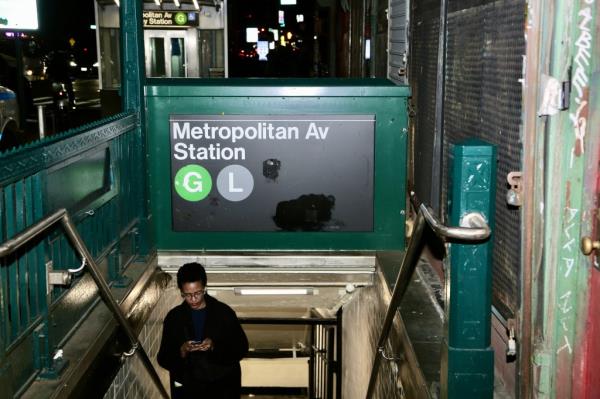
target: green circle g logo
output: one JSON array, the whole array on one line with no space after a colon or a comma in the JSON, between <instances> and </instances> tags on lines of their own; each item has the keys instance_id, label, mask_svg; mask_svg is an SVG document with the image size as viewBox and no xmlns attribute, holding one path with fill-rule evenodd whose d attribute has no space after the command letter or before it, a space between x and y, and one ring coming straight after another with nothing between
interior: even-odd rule
<instances>
[{"instance_id":1,"label":"green circle g logo","mask_svg":"<svg viewBox=\"0 0 600 399\"><path fill-rule=\"evenodd\" d=\"M203 200L210 192L212 188L212 180L209 172L204 167L197 165L187 165L180 169L175 176L174 186L176 191L180 197L187 201L194 202Z\"/></svg>"},{"instance_id":2,"label":"green circle g logo","mask_svg":"<svg viewBox=\"0 0 600 399\"><path fill-rule=\"evenodd\" d=\"M181 12L177 12L174 17L174 20L177 25L185 25L187 22L187 16L185 13Z\"/></svg>"}]
</instances>

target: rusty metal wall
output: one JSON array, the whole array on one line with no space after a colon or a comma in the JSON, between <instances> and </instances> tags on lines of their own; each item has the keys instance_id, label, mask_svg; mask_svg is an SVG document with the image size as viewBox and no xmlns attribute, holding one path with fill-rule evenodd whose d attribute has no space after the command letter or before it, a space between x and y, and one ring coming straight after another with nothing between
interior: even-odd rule
<instances>
[{"instance_id":1,"label":"rusty metal wall","mask_svg":"<svg viewBox=\"0 0 600 399\"><path fill-rule=\"evenodd\" d=\"M507 188L506 177L508 172L521 170L522 143L520 138L521 112L521 80L525 48L524 29L526 5L523 0L482 1L474 0L449 0L447 26L448 30L445 83L442 177L442 182L447 182L448 148L452 144L467 138L478 138L497 145L498 150L496 210L496 224L494 234L493 288L493 304L504 318L513 318L519 307L520 291L520 250L521 242L519 209L507 206L505 199ZM437 34L433 34L433 26L439 26L439 5L436 13L422 5L430 0L418 2L414 18L418 20L413 26L413 40L417 48L413 51L412 72L417 93L415 97L417 106L416 137L415 181L430 179L435 170L428 173L427 166L432 164L433 158L427 158L433 151L433 133L435 110L435 70L437 58ZM442 207L445 207L447 187L442 188ZM420 188L423 193L427 193L427 188Z\"/></svg>"}]
</instances>

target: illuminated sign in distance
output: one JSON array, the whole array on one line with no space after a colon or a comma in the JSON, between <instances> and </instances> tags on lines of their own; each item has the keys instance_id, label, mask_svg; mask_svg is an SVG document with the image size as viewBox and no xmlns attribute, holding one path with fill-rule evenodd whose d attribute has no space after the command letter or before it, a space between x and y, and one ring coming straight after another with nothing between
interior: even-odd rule
<instances>
[{"instance_id":1,"label":"illuminated sign in distance","mask_svg":"<svg viewBox=\"0 0 600 399\"><path fill-rule=\"evenodd\" d=\"M38 17L37 4L36 0L22 0L18 1L12 0L0 0L0 29L19 30L36 30L39 28L38 21Z\"/></svg>"}]
</instances>

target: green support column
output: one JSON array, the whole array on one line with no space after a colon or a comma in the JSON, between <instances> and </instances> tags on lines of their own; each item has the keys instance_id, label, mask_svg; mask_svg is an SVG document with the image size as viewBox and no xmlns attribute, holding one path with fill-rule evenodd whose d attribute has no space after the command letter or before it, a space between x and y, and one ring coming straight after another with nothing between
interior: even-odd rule
<instances>
[{"instance_id":1,"label":"green support column","mask_svg":"<svg viewBox=\"0 0 600 399\"><path fill-rule=\"evenodd\" d=\"M122 63L121 67L122 73L122 105L124 111L128 111L143 112L143 90L144 68L143 62L144 58L143 43L142 16L142 4L141 0L122 0L120 8L121 44Z\"/></svg>"},{"instance_id":2,"label":"green support column","mask_svg":"<svg viewBox=\"0 0 600 399\"><path fill-rule=\"evenodd\" d=\"M138 114L138 127L134 152L136 159L133 163L138 182L134 188L137 194L133 197L140 199L139 210L139 255L143 258L150 254L153 246L149 226L150 220L146 178L146 136L143 87L145 81L143 36L142 21L142 0L122 0L120 4L121 47L122 61L121 69L122 81L122 109L127 112L134 112Z\"/></svg>"},{"instance_id":3,"label":"green support column","mask_svg":"<svg viewBox=\"0 0 600 399\"><path fill-rule=\"evenodd\" d=\"M481 399L493 397L494 366L494 352L490 345L491 323L491 292L492 238L483 242L472 244L451 244L449 260L449 279L447 311L447 333L443 341L441 378L442 388L442 397L454 399L475 398ZM482 214L493 232L494 203L495 199L496 147L480 141L470 140L454 146L450 189L449 226L460 226L465 215L474 212Z\"/></svg>"}]
</instances>

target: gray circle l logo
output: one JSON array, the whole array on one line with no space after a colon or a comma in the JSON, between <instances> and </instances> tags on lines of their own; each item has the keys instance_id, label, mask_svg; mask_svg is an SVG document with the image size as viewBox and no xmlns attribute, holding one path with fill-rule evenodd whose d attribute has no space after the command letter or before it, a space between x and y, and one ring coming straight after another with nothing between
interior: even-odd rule
<instances>
[{"instance_id":1,"label":"gray circle l logo","mask_svg":"<svg viewBox=\"0 0 600 399\"><path fill-rule=\"evenodd\" d=\"M249 170L243 166L239 165L229 165L221 170L218 175L216 183L219 193L226 199L233 202L238 202L247 198L253 192L254 181L253 177Z\"/></svg>"}]
</instances>

